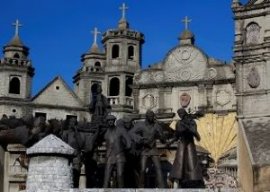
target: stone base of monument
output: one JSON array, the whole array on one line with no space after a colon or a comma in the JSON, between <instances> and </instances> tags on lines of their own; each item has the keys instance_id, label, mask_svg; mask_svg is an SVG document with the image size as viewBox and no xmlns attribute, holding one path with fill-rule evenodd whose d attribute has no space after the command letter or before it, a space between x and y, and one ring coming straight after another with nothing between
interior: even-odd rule
<instances>
[{"instance_id":1,"label":"stone base of monument","mask_svg":"<svg viewBox=\"0 0 270 192\"><path fill-rule=\"evenodd\" d=\"M60 139L53 135L49 135L43 139L27 150L27 153L30 159L26 185L26 192L185 192L206 192L210 191L227 192L235 192L240 190L234 189L215 189L217 190L209 189L160 189L156 188L152 189L142 189L138 188L134 189L120 188L110 188L104 189L100 188L86 189L71 189L72 185L72 171L71 160L74 150Z\"/></svg>"},{"instance_id":2,"label":"stone base of monument","mask_svg":"<svg viewBox=\"0 0 270 192\"><path fill-rule=\"evenodd\" d=\"M128 188L122 189L116 189L118 188L110 189L96 189L92 188L94 189L77 189L57 190L53 190L53 192L240 192L240 190L236 189L159 189L155 188L151 189L126 189ZM52 190L44 190L40 189L42 190L38 190L35 192L52 192ZM28 192L27 190L26 192Z\"/></svg>"}]
</instances>

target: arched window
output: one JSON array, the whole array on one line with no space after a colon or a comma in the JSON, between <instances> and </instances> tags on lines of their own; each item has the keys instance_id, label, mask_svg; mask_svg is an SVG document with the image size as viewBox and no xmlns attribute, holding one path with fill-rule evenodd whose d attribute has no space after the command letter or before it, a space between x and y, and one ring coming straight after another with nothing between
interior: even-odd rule
<instances>
[{"instance_id":1,"label":"arched window","mask_svg":"<svg viewBox=\"0 0 270 192\"><path fill-rule=\"evenodd\" d=\"M125 96L129 96L129 98L132 94L132 87L131 87L133 83L133 78L132 77L128 77L127 76L126 81Z\"/></svg>"},{"instance_id":2,"label":"arched window","mask_svg":"<svg viewBox=\"0 0 270 192\"><path fill-rule=\"evenodd\" d=\"M119 58L119 45L113 45L112 50L112 57L113 59L118 58Z\"/></svg>"},{"instance_id":3,"label":"arched window","mask_svg":"<svg viewBox=\"0 0 270 192\"><path fill-rule=\"evenodd\" d=\"M120 87L120 80L117 78L115 77L111 79L110 82L110 87L109 92L110 90L109 95L112 96L117 96L119 95Z\"/></svg>"},{"instance_id":4,"label":"arched window","mask_svg":"<svg viewBox=\"0 0 270 192\"><path fill-rule=\"evenodd\" d=\"M134 47L133 46L129 46L128 49L128 59L133 60L134 58Z\"/></svg>"},{"instance_id":5,"label":"arched window","mask_svg":"<svg viewBox=\"0 0 270 192\"><path fill-rule=\"evenodd\" d=\"M98 61L96 62L95 62L94 66L97 67L101 67L101 63Z\"/></svg>"},{"instance_id":6,"label":"arched window","mask_svg":"<svg viewBox=\"0 0 270 192\"><path fill-rule=\"evenodd\" d=\"M20 94L20 81L18 77L14 77L10 80L9 85L9 93L14 94Z\"/></svg>"},{"instance_id":7,"label":"arched window","mask_svg":"<svg viewBox=\"0 0 270 192\"><path fill-rule=\"evenodd\" d=\"M260 27L257 23L253 22L249 24L248 25L246 28L246 44L258 44L260 39Z\"/></svg>"},{"instance_id":8,"label":"arched window","mask_svg":"<svg viewBox=\"0 0 270 192\"><path fill-rule=\"evenodd\" d=\"M14 54L14 58L15 58L19 59L20 57L18 53L16 53Z\"/></svg>"}]
</instances>

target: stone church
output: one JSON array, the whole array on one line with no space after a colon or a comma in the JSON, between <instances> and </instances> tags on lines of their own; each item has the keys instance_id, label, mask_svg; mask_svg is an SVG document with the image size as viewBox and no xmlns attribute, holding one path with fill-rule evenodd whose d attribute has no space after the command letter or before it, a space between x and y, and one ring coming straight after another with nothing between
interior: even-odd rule
<instances>
[{"instance_id":1,"label":"stone church","mask_svg":"<svg viewBox=\"0 0 270 192\"><path fill-rule=\"evenodd\" d=\"M159 120L167 123L174 130L177 118L176 112L185 102L185 107L190 114L201 109L205 113L204 117L197 121L198 127L202 140L197 144L209 152L216 165L224 168L227 173L239 181L239 186L246 191L262 191L270 188L268 181L270 176L269 167L270 159L269 140L270 132L268 126L270 111L268 106L269 100L270 47L270 0L250 0L244 5L238 0L233 0L232 4L235 26L234 57L232 63L227 63L208 55L196 45L196 35L187 27L190 21L187 17L183 20L185 27L181 34L171 38L178 38L178 43L168 51L164 59L152 65L146 69L142 69L141 64L144 39L143 33L133 30L125 17L126 5L121 6L122 16L115 29L108 30L102 34L103 51L98 47L97 40L98 30L94 29L94 41L88 52L82 54L81 59L82 64L73 77L74 91L69 87L61 77L56 77L36 95L32 96L32 82L35 72L29 57L29 48L23 44L18 32L19 22L15 23L16 28L15 35L8 44L3 47L3 55L0 62L0 116L4 115L20 117L29 114L36 116L43 116L47 119L64 119L75 116L79 120L90 120L88 109L92 96L98 84L102 87L103 93L107 98L112 107L112 113L119 118L127 115L136 118L143 118L147 109L151 109L156 113ZM0 191L9 192L17 191L25 181L26 171L15 160L26 150L18 145L9 145L5 151L0 148Z\"/></svg>"}]
</instances>

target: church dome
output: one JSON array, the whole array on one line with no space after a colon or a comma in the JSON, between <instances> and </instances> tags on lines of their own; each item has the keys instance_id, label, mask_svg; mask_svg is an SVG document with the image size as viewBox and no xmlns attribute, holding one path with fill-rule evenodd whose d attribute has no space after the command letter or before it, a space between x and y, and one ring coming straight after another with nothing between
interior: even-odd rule
<instances>
[{"instance_id":1,"label":"church dome","mask_svg":"<svg viewBox=\"0 0 270 192\"><path fill-rule=\"evenodd\" d=\"M195 37L193 33L187 29L185 29L180 35L180 37L178 39L180 40L180 44L183 45L189 44L194 45L195 39Z\"/></svg>"},{"instance_id":2,"label":"church dome","mask_svg":"<svg viewBox=\"0 0 270 192\"><path fill-rule=\"evenodd\" d=\"M100 51L98 45L95 43L94 42L89 51L89 53L100 53Z\"/></svg>"},{"instance_id":3,"label":"church dome","mask_svg":"<svg viewBox=\"0 0 270 192\"><path fill-rule=\"evenodd\" d=\"M15 35L7 45L8 46L12 46L23 47L24 46L18 35Z\"/></svg>"},{"instance_id":4,"label":"church dome","mask_svg":"<svg viewBox=\"0 0 270 192\"><path fill-rule=\"evenodd\" d=\"M194 34L190 31L189 30L185 30L181 33L180 37L180 41L181 40L193 39L194 38Z\"/></svg>"}]
</instances>

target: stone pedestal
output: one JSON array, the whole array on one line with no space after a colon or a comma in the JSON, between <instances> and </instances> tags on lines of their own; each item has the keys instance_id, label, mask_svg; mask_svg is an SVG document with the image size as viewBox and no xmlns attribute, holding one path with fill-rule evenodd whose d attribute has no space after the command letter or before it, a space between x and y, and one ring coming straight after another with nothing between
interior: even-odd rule
<instances>
[{"instance_id":1,"label":"stone pedestal","mask_svg":"<svg viewBox=\"0 0 270 192\"><path fill-rule=\"evenodd\" d=\"M72 187L72 169L71 158L74 153L74 149L60 139L53 135L49 135L27 150L27 153L30 158L29 168L28 170L27 181L26 186L27 192L33 192L45 190L48 191L55 191L59 190L68 189Z\"/></svg>"}]
</instances>

